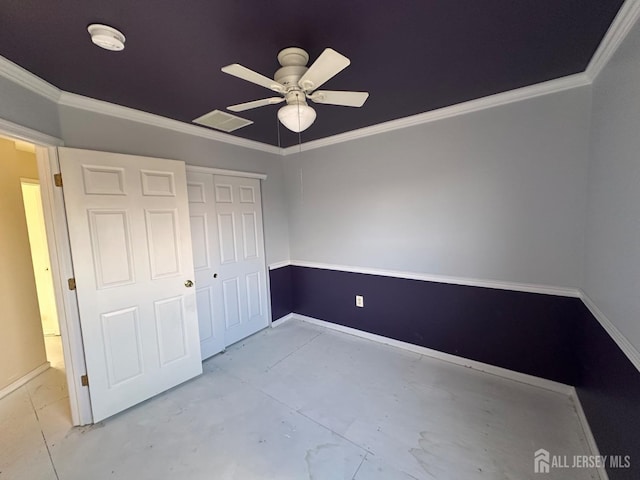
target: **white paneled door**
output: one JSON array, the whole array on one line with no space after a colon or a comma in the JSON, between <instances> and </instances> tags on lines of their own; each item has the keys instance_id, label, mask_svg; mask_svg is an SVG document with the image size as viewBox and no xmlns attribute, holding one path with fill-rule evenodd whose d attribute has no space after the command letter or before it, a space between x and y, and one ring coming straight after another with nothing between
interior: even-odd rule
<instances>
[{"instance_id":1,"label":"white paneled door","mask_svg":"<svg viewBox=\"0 0 640 480\"><path fill-rule=\"evenodd\" d=\"M266 268L264 251L260 183L259 179L215 175L214 180L214 187L218 234L218 245L220 261L218 279L222 292L222 305L225 333L225 344L230 345L268 326L268 317L266 287Z\"/></svg>"},{"instance_id":2,"label":"white paneled door","mask_svg":"<svg viewBox=\"0 0 640 480\"><path fill-rule=\"evenodd\" d=\"M216 245L218 234L215 212L213 175L199 172L187 172L187 189L188 193L194 265L196 285L196 292L201 351L203 360L225 349L223 313L221 309L221 292L217 287L218 282L217 273L220 260Z\"/></svg>"},{"instance_id":3,"label":"white paneled door","mask_svg":"<svg viewBox=\"0 0 640 480\"><path fill-rule=\"evenodd\" d=\"M266 287L266 268L264 252L260 180L253 178L217 175L198 172L188 172L187 176L197 284L199 289L198 309L202 342L203 359L220 351L224 348L266 327L269 320Z\"/></svg>"},{"instance_id":4,"label":"white paneled door","mask_svg":"<svg viewBox=\"0 0 640 480\"><path fill-rule=\"evenodd\" d=\"M60 148L59 153L85 354L94 422L106 418L202 373L191 242L184 162L65 148Z\"/></svg>"}]
</instances>

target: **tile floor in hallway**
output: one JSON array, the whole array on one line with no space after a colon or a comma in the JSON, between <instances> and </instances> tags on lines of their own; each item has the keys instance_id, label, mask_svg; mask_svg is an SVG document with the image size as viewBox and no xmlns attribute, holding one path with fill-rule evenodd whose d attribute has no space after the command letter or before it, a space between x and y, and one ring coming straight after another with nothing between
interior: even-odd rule
<instances>
[{"instance_id":1,"label":"tile floor in hallway","mask_svg":"<svg viewBox=\"0 0 640 480\"><path fill-rule=\"evenodd\" d=\"M570 397L294 320L264 331L229 348L226 352L204 362L205 374L110 419L89 427L71 428L63 373L58 364L0 401L0 480L157 480L348 479L365 480L456 479L540 479L533 471L533 452L541 447L559 455L590 454ZM545 479L598 479L597 471L584 469L552 471Z\"/></svg>"}]
</instances>

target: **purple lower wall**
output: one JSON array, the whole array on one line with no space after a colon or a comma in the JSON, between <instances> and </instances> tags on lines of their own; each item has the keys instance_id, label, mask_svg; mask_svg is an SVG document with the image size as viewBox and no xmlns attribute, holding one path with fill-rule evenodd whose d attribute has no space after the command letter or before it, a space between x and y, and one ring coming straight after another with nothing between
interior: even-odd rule
<instances>
[{"instance_id":1,"label":"purple lower wall","mask_svg":"<svg viewBox=\"0 0 640 480\"><path fill-rule=\"evenodd\" d=\"M288 314L293 312L292 266L288 266L268 271L269 275L271 298L271 303L272 319L277 320Z\"/></svg>"},{"instance_id":2,"label":"purple lower wall","mask_svg":"<svg viewBox=\"0 0 640 480\"><path fill-rule=\"evenodd\" d=\"M631 459L631 469L608 469L610 480L636 480L640 478L640 373L584 304L579 311L579 328L576 333L576 342L580 360L576 377L572 383L575 387L600 451L601 455L629 455Z\"/></svg>"},{"instance_id":3,"label":"purple lower wall","mask_svg":"<svg viewBox=\"0 0 640 480\"><path fill-rule=\"evenodd\" d=\"M569 384L575 374L576 363L572 346L575 329L574 318L580 299L457 285L330 270L299 267L290 267L292 271L293 299L293 310L297 313L505 368ZM364 295L365 308L355 308L355 294Z\"/></svg>"},{"instance_id":4,"label":"purple lower wall","mask_svg":"<svg viewBox=\"0 0 640 480\"><path fill-rule=\"evenodd\" d=\"M602 455L632 455L632 468L609 470L611 480L640 479L640 374L599 323L579 299L477 287L473 287L295 266L288 266L270 271L273 319L293 312L486 363L575 386ZM364 295L365 308L355 308L355 295Z\"/></svg>"}]
</instances>

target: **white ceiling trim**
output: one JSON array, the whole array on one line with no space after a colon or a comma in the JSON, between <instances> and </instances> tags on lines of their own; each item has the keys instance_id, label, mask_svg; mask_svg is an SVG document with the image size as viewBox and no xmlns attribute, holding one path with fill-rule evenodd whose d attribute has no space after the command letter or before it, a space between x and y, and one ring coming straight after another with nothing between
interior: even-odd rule
<instances>
[{"instance_id":1,"label":"white ceiling trim","mask_svg":"<svg viewBox=\"0 0 640 480\"><path fill-rule=\"evenodd\" d=\"M591 84L590 80L585 73L577 74L477 99L427 112L363 128L321 139L308 142L283 149L282 154L286 156L300 152L323 147L352 140L415 126L503 105Z\"/></svg>"},{"instance_id":2,"label":"white ceiling trim","mask_svg":"<svg viewBox=\"0 0 640 480\"><path fill-rule=\"evenodd\" d=\"M187 172L201 173L217 175L232 176L237 177L258 179L262 180L266 180L267 176L266 174L233 170L222 169L218 168L206 167L191 165L187 164L186 167Z\"/></svg>"},{"instance_id":3,"label":"white ceiling trim","mask_svg":"<svg viewBox=\"0 0 640 480\"><path fill-rule=\"evenodd\" d=\"M626 0L608 30L591 60L585 72L591 81L595 79L618 48L632 27L640 16L640 1L636 0Z\"/></svg>"},{"instance_id":4,"label":"white ceiling trim","mask_svg":"<svg viewBox=\"0 0 640 480\"><path fill-rule=\"evenodd\" d=\"M87 97L63 91L58 102L61 106L67 106L113 117L145 124L178 132L201 137L225 143L275 154L280 154L280 148L266 144L218 132L194 125L134 109Z\"/></svg>"},{"instance_id":5,"label":"white ceiling trim","mask_svg":"<svg viewBox=\"0 0 640 480\"><path fill-rule=\"evenodd\" d=\"M149 113L63 91L0 55L0 75L58 104L81 109L171 130L212 140L283 156L339 143L456 116L569 89L591 84L614 53L640 16L640 0L626 0L613 22L591 60L585 72L506 92L368 127L282 149L271 145L245 139Z\"/></svg>"},{"instance_id":6,"label":"white ceiling trim","mask_svg":"<svg viewBox=\"0 0 640 480\"><path fill-rule=\"evenodd\" d=\"M0 55L0 75L5 78L10 80L19 85L52 101L57 103L61 94L61 90L32 73Z\"/></svg>"}]
</instances>

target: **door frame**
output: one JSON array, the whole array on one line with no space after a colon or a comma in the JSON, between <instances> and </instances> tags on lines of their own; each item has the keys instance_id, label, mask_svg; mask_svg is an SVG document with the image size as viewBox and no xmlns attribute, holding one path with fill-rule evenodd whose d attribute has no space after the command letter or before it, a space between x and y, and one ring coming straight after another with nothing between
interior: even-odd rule
<instances>
[{"instance_id":1,"label":"door frame","mask_svg":"<svg viewBox=\"0 0 640 480\"><path fill-rule=\"evenodd\" d=\"M191 165L187 164L186 169L187 172L204 173L215 175L235 176L238 177L251 178L260 180L260 193L262 202L262 206L261 210L262 214L262 222L265 226L264 217L264 206L263 181L267 179L267 175L262 173L241 171ZM265 238L263 226L263 235L260 240L262 242L263 250L265 253L264 258L265 270L266 274L265 277L267 301L267 306L268 328L271 327L273 322L271 306L271 296L269 271L266 255L266 245L264 244Z\"/></svg>"},{"instance_id":2,"label":"door frame","mask_svg":"<svg viewBox=\"0 0 640 480\"><path fill-rule=\"evenodd\" d=\"M74 277L73 269L71 260L72 256L62 189L55 186L54 174L60 173L57 147L65 145L62 139L20 125L0 118L0 135L12 139L23 140L36 145L36 157L42 197L44 215L58 317L59 322L69 397L69 401L72 424L76 426L92 424L93 420L89 389L82 385L81 376L86 375L86 367L76 292L67 288L67 280ZM186 164L186 170L217 175L237 176L262 180L267 178L266 174L191 165ZM270 326L272 322L270 282L267 274L266 279L268 317ZM268 273L265 248L265 268ZM261 183L261 197L263 197L262 181ZM264 247L264 233L261 240Z\"/></svg>"},{"instance_id":3,"label":"door frame","mask_svg":"<svg viewBox=\"0 0 640 480\"><path fill-rule=\"evenodd\" d=\"M71 252L62 189L55 186L53 175L60 172L56 146L63 146L64 142L60 139L0 118L0 135L10 139L22 140L36 145L36 157L43 207L44 220L51 265L55 299L60 329L72 425L77 426L93 423L89 389L81 385L81 376L86 374L86 369L76 293L68 289L66 281L74 276L71 261Z\"/></svg>"}]
</instances>

